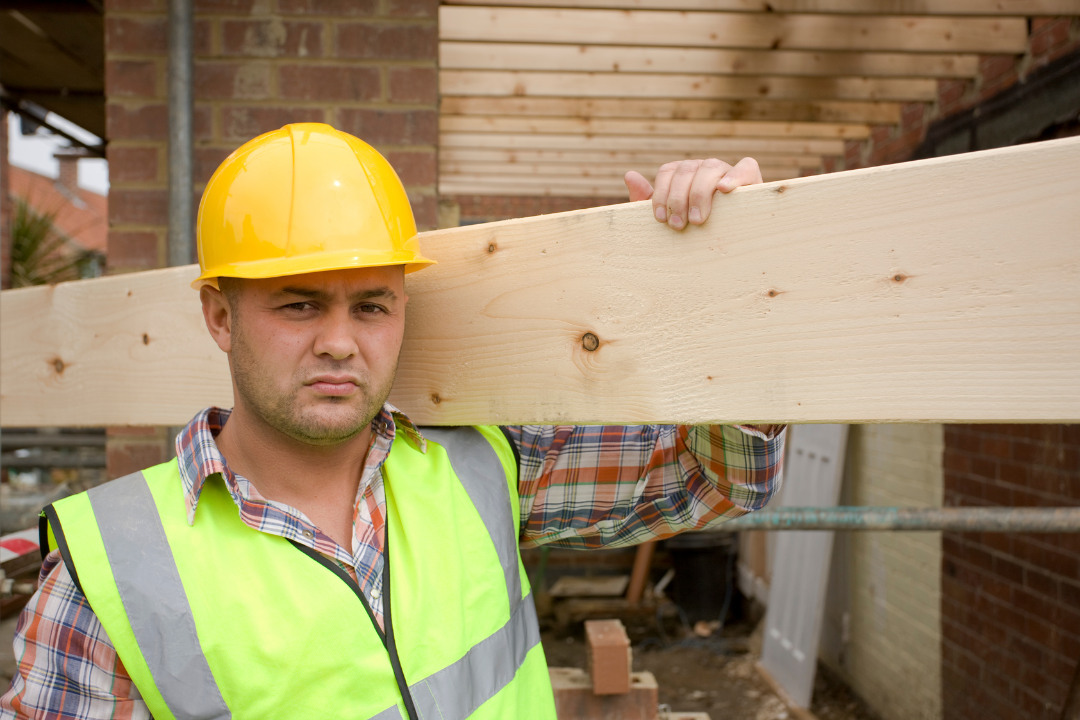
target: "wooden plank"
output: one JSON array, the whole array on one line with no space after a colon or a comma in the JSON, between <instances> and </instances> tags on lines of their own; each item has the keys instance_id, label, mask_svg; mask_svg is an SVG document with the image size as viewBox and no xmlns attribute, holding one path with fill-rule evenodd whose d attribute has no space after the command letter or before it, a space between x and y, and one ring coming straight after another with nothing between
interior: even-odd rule
<instances>
[{"instance_id":1,"label":"wooden plank","mask_svg":"<svg viewBox=\"0 0 1080 720\"><path fill-rule=\"evenodd\" d=\"M566 71L795 76L856 76L962 78L976 77L978 71L979 55L852 52L823 52L780 50L743 50L677 47L574 45L442 41L439 45L440 69Z\"/></svg>"},{"instance_id":2,"label":"wooden plank","mask_svg":"<svg viewBox=\"0 0 1080 720\"><path fill-rule=\"evenodd\" d=\"M844 152L844 140L813 139L707 138L680 138L637 136L628 137L531 134L443 133L440 137L440 148L552 149L567 150L608 150L693 152L700 156L704 153L744 153L765 152L795 154L820 154L839 155Z\"/></svg>"},{"instance_id":3,"label":"wooden plank","mask_svg":"<svg viewBox=\"0 0 1080 720\"><path fill-rule=\"evenodd\" d=\"M545 98L444 96L439 103L442 116L453 115L545 116L593 118L649 118L663 120L777 120L796 122L863 122L875 124L898 124L901 118L901 105L893 102L740 100L736 101L703 100L577 98L559 97Z\"/></svg>"},{"instance_id":4,"label":"wooden plank","mask_svg":"<svg viewBox=\"0 0 1080 720\"><path fill-rule=\"evenodd\" d=\"M535 7L636 9L798 13L817 13L915 15L1045 16L1068 15L1080 15L1080 0L443 0L443 4L453 5Z\"/></svg>"},{"instance_id":5,"label":"wooden plank","mask_svg":"<svg viewBox=\"0 0 1080 720\"><path fill-rule=\"evenodd\" d=\"M538 196L586 196L610 198L624 197L628 194L621 176L545 176L539 177L516 174L448 174L439 176L439 193L459 195L464 194ZM762 172L763 179L768 182L798 177L802 174L798 168L780 168Z\"/></svg>"},{"instance_id":6,"label":"wooden plank","mask_svg":"<svg viewBox=\"0 0 1080 720\"><path fill-rule=\"evenodd\" d=\"M866 78L851 77L837 78L745 77L713 75L664 75L633 73L566 73L510 71L441 70L439 74L440 92L445 95L524 97L657 98L686 99L764 99L816 101L839 100L932 101L937 99L937 81L932 79Z\"/></svg>"},{"instance_id":7,"label":"wooden plank","mask_svg":"<svg viewBox=\"0 0 1080 720\"><path fill-rule=\"evenodd\" d=\"M408 277L409 319L392 401L421 424L651 422L1080 422L1080 172L1080 137L737 189L717 197L710 223L678 233L654 221L649 201L423 233L420 244L440 264ZM182 424L205 405L232 403L226 358L207 336L191 282L197 268L179 267L0 293L0 426ZM588 332L599 338L599 349L587 352L581 339Z\"/></svg>"},{"instance_id":8,"label":"wooden plank","mask_svg":"<svg viewBox=\"0 0 1080 720\"><path fill-rule=\"evenodd\" d=\"M658 166L672 160L696 158L702 157L701 153L641 152L597 151L519 150L447 149L440 151L440 164L454 166L466 164L486 164L507 167L517 164L563 166L575 167L584 165L600 168L608 165L631 169L641 168L654 172ZM762 166L779 167L817 167L820 163L820 155L782 154L755 154L754 156ZM744 156L721 158L733 164Z\"/></svg>"},{"instance_id":9,"label":"wooden plank","mask_svg":"<svg viewBox=\"0 0 1080 720\"><path fill-rule=\"evenodd\" d=\"M439 167L440 179L456 178L458 176L541 176L534 179L543 179L549 176L572 177L614 178L620 181L627 172L633 169L652 181L658 169L658 164L631 166L624 163L597 164L585 163L469 163L441 161ZM806 164L790 163L786 165L763 165L759 162L763 176L771 176L777 179L784 179L799 175L798 168L820 168L820 158L809 156L815 159Z\"/></svg>"},{"instance_id":10,"label":"wooden plank","mask_svg":"<svg viewBox=\"0 0 1080 720\"><path fill-rule=\"evenodd\" d=\"M870 126L863 124L755 121L708 121L678 120L664 121L605 118L601 119L521 117L441 116L439 126L441 132L575 134L604 135L688 136L698 138L716 137L765 138L819 138L864 139L870 136Z\"/></svg>"},{"instance_id":11,"label":"wooden plank","mask_svg":"<svg viewBox=\"0 0 1080 720\"><path fill-rule=\"evenodd\" d=\"M491 7L441 6L439 16L440 40L607 45L648 45L655 46L892 52L1023 53L1028 35L1025 19L1017 17L915 17L876 15L829 15L728 12L677 12L673 11Z\"/></svg>"}]
</instances>

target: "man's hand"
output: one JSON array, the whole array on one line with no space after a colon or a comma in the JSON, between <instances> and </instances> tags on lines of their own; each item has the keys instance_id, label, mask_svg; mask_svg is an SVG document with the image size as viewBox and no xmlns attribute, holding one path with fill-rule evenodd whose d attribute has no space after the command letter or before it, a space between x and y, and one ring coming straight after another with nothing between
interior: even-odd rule
<instances>
[{"instance_id":1,"label":"man's hand","mask_svg":"<svg viewBox=\"0 0 1080 720\"><path fill-rule=\"evenodd\" d=\"M699 225L705 222L710 215L713 195L716 191L727 193L738 187L763 182L758 162L751 158L744 158L734 166L715 159L674 161L661 166L657 174L655 188L638 172L629 170L624 177L631 201L652 199L654 216L660 222L664 222L674 229L682 229L687 223Z\"/></svg>"}]
</instances>

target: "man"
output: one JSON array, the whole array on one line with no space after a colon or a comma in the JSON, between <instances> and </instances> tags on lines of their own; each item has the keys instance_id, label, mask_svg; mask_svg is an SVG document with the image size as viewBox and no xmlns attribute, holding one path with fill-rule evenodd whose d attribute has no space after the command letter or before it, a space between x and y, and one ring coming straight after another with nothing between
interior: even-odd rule
<instances>
[{"instance_id":1,"label":"man","mask_svg":"<svg viewBox=\"0 0 1080 720\"><path fill-rule=\"evenodd\" d=\"M432 264L421 253L408 200L393 170L371 146L322 124L286 126L245 144L222 164L204 191L199 214L200 295L207 328L231 364L234 410L207 408L176 438L177 459L56 503L45 511L48 552L39 588L20 618L15 643L19 669L0 705L0 716L44 718L555 718L533 601L517 548L547 544L578 548L622 546L701 527L763 506L779 484L783 428L650 426L418 428L386 401L393 382L406 319L405 274ZM632 199L652 198L656 219L677 228L707 220L714 192L761 180L756 164L748 159L733 168L718 161L692 161L662 166L655 190L636 172L625 177Z\"/></svg>"}]
</instances>

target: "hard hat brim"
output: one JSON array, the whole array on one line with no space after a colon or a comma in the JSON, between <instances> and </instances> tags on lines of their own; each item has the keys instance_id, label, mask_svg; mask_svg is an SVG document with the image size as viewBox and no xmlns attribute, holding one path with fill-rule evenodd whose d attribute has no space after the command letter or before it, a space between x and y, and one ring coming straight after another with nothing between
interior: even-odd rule
<instances>
[{"instance_id":1,"label":"hard hat brim","mask_svg":"<svg viewBox=\"0 0 1080 720\"><path fill-rule=\"evenodd\" d=\"M320 253L307 256L275 258L222 265L206 269L191 285L194 290L208 284L217 287L217 277L232 277L246 279L263 279L337 270L372 267L403 266L406 274L418 271L437 263L414 252L404 251L388 253L382 258L376 258L353 251L334 253Z\"/></svg>"}]
</instances>

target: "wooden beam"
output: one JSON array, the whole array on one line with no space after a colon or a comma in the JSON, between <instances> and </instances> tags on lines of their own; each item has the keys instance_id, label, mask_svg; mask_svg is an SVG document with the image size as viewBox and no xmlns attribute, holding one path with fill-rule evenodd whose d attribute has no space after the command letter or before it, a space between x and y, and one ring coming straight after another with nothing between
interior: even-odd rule
<instances>
[{"instance_id":1,"label":"wooden beam","mask_svg":"<svg viewBox=\"0 0 1080 720\"><path fill-rule=\"evenodd\" d=\"M445 96L558 97L621 98L717 99L830 101L835 100L935 101L937 97L937 81L932 79L870 78L839 78L743 77L712 75L666 75L631 73L573 73L501 71L443 70L439 72L441 94Z\"/></svg>"},{"instance_id":2,"label":"wooden beam","mask_svg":"<svg viewBox=\"0 0 1080 720\"><path fill-rule=\"evenodd\" d=\"M591 135L647 135L652 137L685 136L698 138L717 137L864 139L870 136L870 125L860 124L814 123L761 121L698 121L684 120L662 121L631 119L593 119L571 118L451 116L440 116L439 127L441 132L494 133L584 134Z\"/></svg>"},{"instance_id":3,"label":"wooden beam","mask_svg":"<svg viewBox=\"0 0 1080 720\"><path fill-rule=\"evenodd\" d=\"M441 6L439 17L440 40L608 45L649 45L656 46L886 52L1012 53L1024 52L1028 34L1024 18L990 17L915 17L872 15L834 15L586 9Z\"/></svg>"},{"instance_id":4,"label":"wooden beam","mask_svg":"<svg viewBox=\"0 0 1080 720\"><path fill-rule=\"evenodd\" d=\"M445 133L440 135L440 148L546 149L569 150L608 150L693 152L697 155L713 153L768 153L841 155L844 151L844 141L827 139L688 138L602 136L527 134Z\"/></svg>"},{"instance_id":5,"label":"wooden beam","mask_svg":"<svg viewBox=\"0 0 1080 720\"><path fill-rule=\"evenodd\" d=\"M747 12L868 14L909 15L1051 16L1062 15L1080 15L1080 0L442 0L447 5L588 8L605 8L625 10L724 11Z\"/></svg>"},{"instance_id":6,"label":"wooden beam","mask_svg":"<svg viewBox=\"0 0 1080 720\"><path fill-rule=\"evenodd\" d=\"M681 152L671 151L635 152L631 151L575 150L571 151L553 150L518 150L445 148L439 151L440 163L473 163L477 162L510 165L522 163L578 164L587 163L597 166L612 164L630 168L641 166L655 168L664 163L673 160L699 158L704 156L702 152L686 151ZM755 152L754 157L762 165L785 167L815 167L820 164L820 156L811 154L780 154ZM720 158L733 164L746 155L737 153Z\"/></svg>"},{"instance_id":7,"label":"wooden beam","mask_svg":"<svg viewBox=\"0 0 1080 720\"><path fill-rule=\"evenodd\" d=\"M439 192L443 195L460 195L572 197L625 198L628 192L620 176L612 177L593 176L589 177L552 176L526 177L510 173L500 175L494 174L460 174L439 176ZM776 169L762 168L763 181L770 182L798 177L802 174L798 168L784 168Z\"/></svg>"},{"instance_id":8,"label":"wooden beam","mask_svg":"<svg viewBox=\"0 0 1080 720\"><path fill-rule=\"evenodd\" d=\"M822 52L778 50L746 50L636 46L568 45L524 43L499 43L442 41L439 45L440 69L568 71L789 76L855 76L961 78L975 77L978 72L979 55L852 52Z\"/></svg>"},{"instance_id":9,"label":"wooden beam","mask_svg":"<svg viewBox=\"0 0 1080 720\"><path fill-rule=\"evenodd\" d=\"M408 277L409 319L392 401L419 423L770 422L1080 422L1080 235L1080 137L737 189L716 199L714 218L678 233L654 221L648 201L423 233L420 244L440 264ZM197 268L179 267L0 293L0 423L4 426L182 424L207 404L231 404L228 365L204 329L196 293L188 288ZM585 334L594 334L599 348L586 351Z\"/></svg>"},{"instance_id":10,"label":"wooden beam","mask_svg":"<svg viewBox=\"0 0 1080 720\"><path fill-rule=\"evenodd\" d=\"M836 101L710 100L573 98L563 97L544 98L444 96L440 102L441 115L473 115L578 117L583 118L648 118L662 120L777 120L795 122L864 122L874 124L898 124L901 118L901 105L893 102Z\"/></svg>"}]
</instances>

